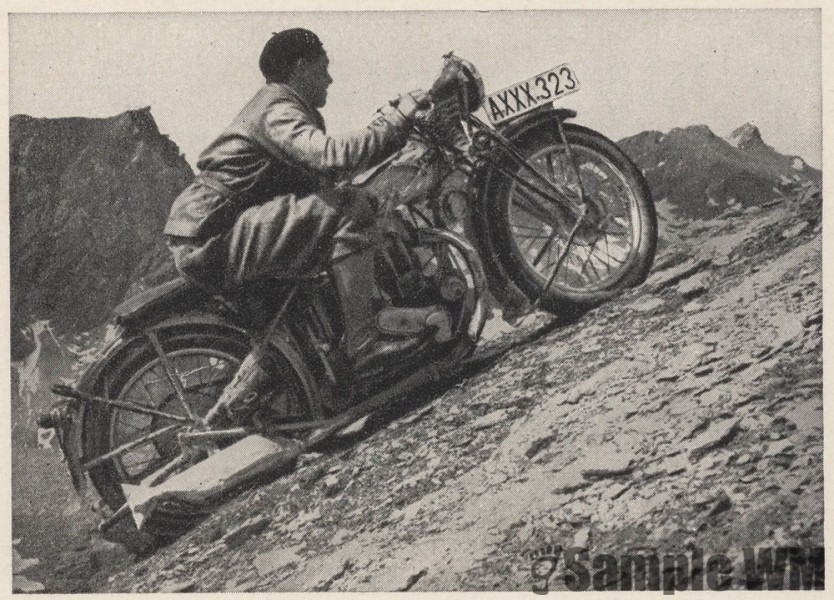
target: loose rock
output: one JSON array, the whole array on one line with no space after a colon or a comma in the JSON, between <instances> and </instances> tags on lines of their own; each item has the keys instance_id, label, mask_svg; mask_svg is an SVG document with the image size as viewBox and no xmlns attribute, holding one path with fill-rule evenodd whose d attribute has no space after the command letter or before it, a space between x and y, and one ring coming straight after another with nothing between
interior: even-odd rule
<instances>
[{"instance_id":1,"label":"loose rock","mask_svg":"<svg viewBox=\"0 0 834 600\"><path fill-rule=\"evenodd\" d=\"M276 548L270 551L257 555L254 560L254 565L259 575L263 577L268 574L281 569L294 563L298 563L302 558L299 552L304 547L302 543L288 548Z\"/></svg>"},{"instance_id":2,"label":"loose rock","mask_svg":"<svg viewBox=\"0 0 834 600\"><path fill-rule=\"evenodd\" d=\"M720 489L717 493L713 491L708 492L704 495L693 500L693 507L707 518L712 517L728 510L732 507L732 500L724 489Z\"/></svg>"},{"instance_id":3,"label":"loose rock","mask_svg":"<svg viewBox=\"0 0 834 600\"><path fill-rule=\"evenodd\" d=\"M783 439L781 440L770 443L764 453L764 455L769 457L788 453L794 448L794 444L788 439Z\"/></svg>"},{"instance_id":4,"label":"loose rock","mask_svg":"<svg viewBox=\"0 0 834 600\"><path fill-rule=\"evenodd\" d=\"M700 258L698 259L692 259L667 271L659 273L652 277L647 284L648 289L655 292L675 284L707 267L711 263L711 259L707 258Z\"/></svg>"},{"instance_id":5,"label":"loose rock","mask_svg":"<svg viewBox=\"0 0 834 600\"><path fill-rule=\"evenodd\" d=\"M740 421L737 419L730 419L712 424L691 443L689 455L691 459L696 460L712 450L725 445L731 441L738 431Z\"/></svg>"},{"instance_id":6,"label":"loose rock","mask_svg":"<svg viewBox=\"0 0 834 600\"><path fill-rule=\"evenodd\" d=\"M806 221L803 221L787 229L782 232L782 237L786 239L790 239L795 237L799 235L808 228L810 224Z\"/></svg>"},{"instance_id":7,"label":"loose rock","mask_svg":"<svg viewBox=\"0 0 834 600\"><path fill-rule=\"evenodd\" d=\"M225 535L222 540L228 548L235 548L240 546L250 538L264 531L271 523L271 519L266 517L261 517L245 523Z\"/></svg>"},{"instance_id":8,"label":"loose rock","mask_svg":"<svg viewBox=\"0 0 834 600\"><path fill-rule=\"evenodd\" d=\"M169 582L160 587L157 593L182 593L195 591L198 583L197 580L190 580L183 582Z\"/></svg>"},{"instance_id":9,"label":"loose rock","mask_svg":"<svg viewBox=\"0 0 834 600\"><path fill-rule=\"evenodd\" d=\"M709 284L712 278L711 274L707 272L703 272L684 280L677 286L677 291L684 299L691 300L705 293L709 288Z\"/></svg>"},{"instance_id":10,"label":"loose rock","mask_svg":"<svg viewBox=\"0 0 834 600\"><path fill-rule=\"evenodd\" d=\"M588 548L590 543L590 527L586 526L582 526L575 534L573 540L573 547L580 548Z\"/></svg>"},{"instance_id":11,"label":"loose rock","mask_svg":"<svg viewBox=\"0 0 834 600\"><path fill-rule=\"evenodd\" d=\"M323 490L325 497L331 498L337 496L342 491L344 484L338 475L333 474L326 477L323 482Z\"/></svg>"},{"instance_id":12,"label":"loose rock","mask_svg":"<svg viewBox=\"0 0 834 600\"><path fill-rule=\"evenodd\" d=\"M655 296L646 296L633 303L630 308L639 312L651 312L665 304L665 299Z\"/></svg>"},{"instance_id":13,"label":"loose rock","mask_svg":"<svg viewBox=\"0 0 834 600\"><path fill-rule=\"evenodd\" d=\"M817 324L821 324L823 320L823 315L822 308L820 307L808 313L802 320L802 325L807 328Z\"/></svg>"},{"instance_id":14,"label":"loose rock","mask_svg":"<svg viewBox=\"0 0 834 600\"><path fill-rule=\"evenodd\" d=\"M624 475L632 472L633 468L632 464L635 458L633 452L621 448L615 445L592 447L588 449L588 454L582 462L580 469L583 476L589 479L599 479Z\"/></svg>"},{"instance_id":15,"label":"loose rock","mask_svg":"<svg viewBox=\"0 0 834 600\"><path fill-rule=\"evenodd\" d=\"M552 492L555 494L566 494L574 492L588 486L592 483L583 477L578 468L574 466L569 466L557 473L554 478Z\"/></svg>"},{"instance_id":16,"label":"loose rock","mask_svg":"<svg viewBox=\"0 0 834 600\"><path fill-rule=\"evenodd\" d=\"M506 420L506 411L502 410L497 410L486 414L472 422L471 426L473 430L480 430L489 428Z\"/></svg>"}]
</instances>

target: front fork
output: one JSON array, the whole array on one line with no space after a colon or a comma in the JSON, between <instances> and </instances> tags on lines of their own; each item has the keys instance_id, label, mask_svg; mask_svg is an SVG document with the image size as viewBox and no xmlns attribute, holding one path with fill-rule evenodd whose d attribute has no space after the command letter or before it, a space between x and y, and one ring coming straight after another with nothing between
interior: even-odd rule
<instances>
[{"instance_id":1,"label":"front fork","mask_svg":"<svg viewBox=\"0 0 834 600\"><path fill-rule=\"evenodd\" d=\"M563 145L577 183L578 195L569 190L564 189L557 182L549 180L534 167L528 163L526 159L500 131L488 129L484 132L487 138L495 141L515 162L517 166L523 169L533 177L536 183L531 183L503 165L500 160L489 161L489 167L514 181L524 193L527 201L532 203L534 210L551 228L551 233L533 260L533 267L539 263L560 233L560 220L569 219L574 221L565 244L556 261L553 271L545 284L525 313L530 314L538 308L558 275L576 237L590 212L587 197L582 182L578 165L565 132L564 118L556 118L559 138L555 139ZM487 128L483 122L473 116L471 117L480 127ZM542 200L548 203L543 205Z\"/></svg>"}]
</instances>

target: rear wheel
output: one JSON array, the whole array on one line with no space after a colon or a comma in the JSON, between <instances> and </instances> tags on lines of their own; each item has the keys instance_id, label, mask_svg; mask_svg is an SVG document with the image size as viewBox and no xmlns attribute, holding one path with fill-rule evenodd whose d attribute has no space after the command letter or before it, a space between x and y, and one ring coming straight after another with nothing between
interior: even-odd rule
<instances>
[{"instance_id":1,"label":"rear wheel","mask_svg":"<svg viewBox=\"0 0 834 600\"><path fill-rule=\"evenodd\" d=\"M512 175L494 173L488 189L491 233L496 251L510 278L533 302L541 297L541 307L565 318L571 318L645 280L654 256L657 238L656 215L648 187L641 173L615 144L592 130L574 125L563 125L570 150L563 145L555 118L522 133L512 142L534 172L509 156L503 166ZM584 194L587 214L576 228ZM559 202L536 191L551 192L558 189ZM572 243L567 243L574 228L576 232ZM557 263L564 252L564 257L555 275Z\"/></svg>"},{"instance_id":2,"label":"rear wheel","mask_svg":"<svg viewBox=\"0 0 834 600\"><path fill-rule=\"evenodd\" d=\"M174 460L181 454L177 434L183 429L167 418L136 413L108 406L94 405L84 420L85 460L92 460L128 443L168 427L170 430L108 460L90 471L91 480L106 503L114 512L125 503L122 483L138 483L152 473ZM242 334L232 329L209 330L204 326L195 326L159 335L162 347L180 382L192 411L199 416L204 416L215 403L224 388L231 380L249 349L248 339ZM130 347L100 379L97 392L112 399L138 404L170 415L185 416L186 412L160 358L148 342ZM306 420L320 417L315 400L316 384L291 343L284 352L275 352L279 376L275 384L276 391L268 404L281 408L283 418ZM187 507L172 507L163 520L172 522L160 535L177 535L189 524Z\"/></svg>"}]
</instances>

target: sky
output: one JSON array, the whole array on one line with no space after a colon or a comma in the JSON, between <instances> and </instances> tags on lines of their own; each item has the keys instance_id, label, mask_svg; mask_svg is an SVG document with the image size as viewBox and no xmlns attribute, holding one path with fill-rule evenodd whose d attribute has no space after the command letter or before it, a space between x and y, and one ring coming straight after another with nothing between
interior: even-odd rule
<instances>
[{"instance_id":1,"label":"sky","mask_svg":"<svg viewBox=\"0 0 834 600\"><path fill-rule=\"evenodd\" d=\"M799 155L816 168L822 164L821 25L818 9L678 10L595 10L358 12L9 14L10 113L44 117L104 117L149 105L161 131L178 144L192 166L200 152L223 129L263 82L256 61L270 33L291 27L306 27L318 33L329 55L333 80L323 113L331 133L365 127L377 108L404 91L429 87L441 68L443 54L451 50L478 66L489 93L566 62L573 66L582 89L557 104L579 111L577 121L615 140L644 131L704 124L723 137L748 121L759 127L765 141L782 153Z\"/></svg>"}]
</instances>

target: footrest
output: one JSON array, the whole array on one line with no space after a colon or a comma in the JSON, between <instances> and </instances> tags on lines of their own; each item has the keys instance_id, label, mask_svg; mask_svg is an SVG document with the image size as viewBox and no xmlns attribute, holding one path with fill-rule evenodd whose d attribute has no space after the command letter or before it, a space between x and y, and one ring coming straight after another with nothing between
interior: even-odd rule
<instances>
[{"instance_id":1,"label":"footrest","mask_svg":"<svg viewBox=\"0 0 834 600\"><path fill-rule=\"evenodd\" d=\"M199 513L220 499L225 493L262 475L276 471L292 463L302 451L302 444L298 441L285 438L270 439L260 435L251 435L230 446L211 455L206 459L171 477L159 485L154 486L123 484L122 488L137 526L141 530L154 519L156 509L166 501L194 507Z\"/></svg>"}]
</instances>

